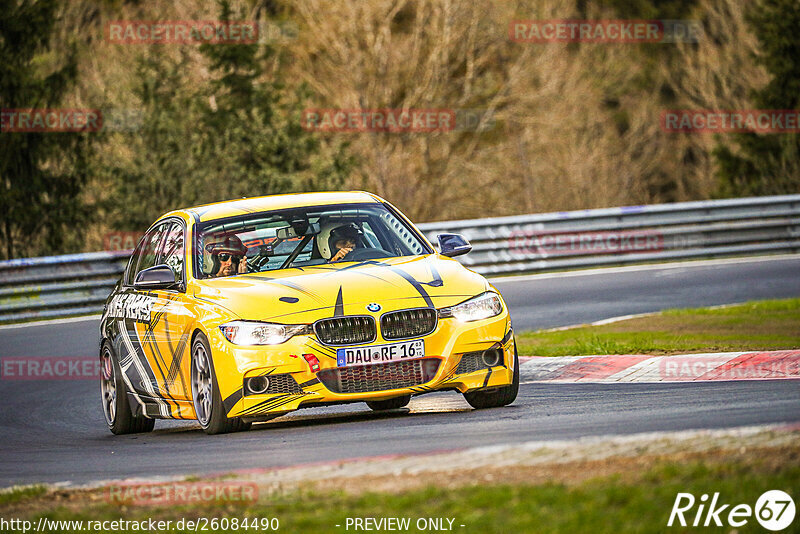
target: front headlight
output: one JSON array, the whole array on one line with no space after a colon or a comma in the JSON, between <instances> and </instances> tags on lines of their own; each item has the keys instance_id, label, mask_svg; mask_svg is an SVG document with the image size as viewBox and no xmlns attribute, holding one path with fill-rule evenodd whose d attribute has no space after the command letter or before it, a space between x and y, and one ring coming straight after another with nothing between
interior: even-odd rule
<instances>
[{"instance_id":1,"label":"front headlight","mask_svg":"<svg viewBox=\"0 0 800 534\"><path fill-rule=\"evenodd\" d=\"M239 345L274 345L283 343L295 335L306 333L310 333L310 325L287 325L271 323L246 321L232 321L219 327L226 339L232 343Z\"/></svg>"},{"instance_id":2,"label":"front headlight","mask_svg":"<svg viewBox=\"0 0 800 534\"><path fill-rule=\"evenodd\" d=\"M454 306L443 308L439 310L439 317L453 317L462 322L469 322L493 317L500 314L503 310L501 299L495 292L487 292Z\"/></svg>"}]
</instances>

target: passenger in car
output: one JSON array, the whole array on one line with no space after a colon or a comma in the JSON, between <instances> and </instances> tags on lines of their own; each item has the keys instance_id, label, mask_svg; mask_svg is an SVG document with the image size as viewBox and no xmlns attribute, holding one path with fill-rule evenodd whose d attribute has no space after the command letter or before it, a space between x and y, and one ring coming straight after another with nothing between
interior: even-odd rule
<instances>
[{"instance_id":1,"label":"passenger in car","mask_svg":"<svg viewBox=\"0 0 800 534\"><path fill-rule=\"evenodd\" d=\"M358 239L362 232L353 222L349 224L337 227L332 230L329 238L330 250L335 252L329 261L331 263L340 261L344 259L346 255L353 251L356 247Z\"/></svg>"}]
</instances>

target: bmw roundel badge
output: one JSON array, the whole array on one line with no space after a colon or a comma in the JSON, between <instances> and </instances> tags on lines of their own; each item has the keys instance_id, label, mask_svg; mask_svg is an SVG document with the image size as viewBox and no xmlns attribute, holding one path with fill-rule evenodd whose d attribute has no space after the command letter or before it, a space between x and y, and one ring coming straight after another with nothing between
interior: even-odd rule
<instances>
[{"instance_id":1,"label":"bmw roundel badge","mask_svg":"<svg viewBox=\"0 0 800 534\"><path fill-rule=\"evenodd\" d=\"M381 310L381 306L377 303L371 303L366 306L367 310L371 312L377 312Z\"/></svg>"}]
</instances>

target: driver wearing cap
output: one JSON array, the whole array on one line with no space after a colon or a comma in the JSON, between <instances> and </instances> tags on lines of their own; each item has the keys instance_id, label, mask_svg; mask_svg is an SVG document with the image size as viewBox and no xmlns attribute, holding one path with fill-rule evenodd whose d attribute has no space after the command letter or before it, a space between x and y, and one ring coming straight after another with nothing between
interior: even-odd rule
<instances>
[{"instance_id":1,"label":"driver wearing cap","mask_svg":"<svg viewBox=\"0 0 800 534\"><path fill-rule=\"evenodd\" d=\"M209 253L213 262L210 276L214 277L229 276L235 274L247 273L247 261L246 256L247 248L237 236L233 235L228 235L219 241L207 244L206 249Z\"/></svg>"}]
</instances>

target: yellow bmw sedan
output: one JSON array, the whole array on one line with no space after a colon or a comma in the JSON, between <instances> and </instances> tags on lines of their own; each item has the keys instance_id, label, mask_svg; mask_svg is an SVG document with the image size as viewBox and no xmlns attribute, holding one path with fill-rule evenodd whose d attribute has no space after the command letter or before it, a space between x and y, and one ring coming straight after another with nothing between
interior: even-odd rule
<instances>
[{"instance_id":1,"label":"yellow bmw sedan","mask_svg":"<svg viewBox=\"0 0 800 534\"><path fill-rule=\"evenodd\" d=\"M474 408L502 407L516 400L519 382L518 360L509 312L499 292L483 278L451 258L471 251L471 245L459 234L440 234L438 253L413 224L389 202L363 191L282 195L243 199L179 210L165 214L152 225L139 242L123 274L105 304L101 324L102 403L108 427L115 434L151 431L157 418L196 420L209 435L248 429L253 422L267 420L300 408L364 401L373 410L398 409L408 404L412 396L440 390L458 390Z\"/></svg>"}]
</instances>

